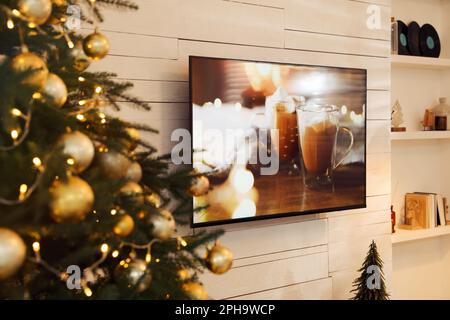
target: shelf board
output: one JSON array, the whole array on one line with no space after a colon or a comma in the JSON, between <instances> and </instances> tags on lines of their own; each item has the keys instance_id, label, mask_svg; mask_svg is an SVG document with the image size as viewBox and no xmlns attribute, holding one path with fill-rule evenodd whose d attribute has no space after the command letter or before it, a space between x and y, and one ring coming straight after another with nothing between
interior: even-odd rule
<instances>
[{"instance_id":1,"label":"shelf board","mask_svg":"<svg viewBox=\"0 0 450 320\"><path fill-rule=\"evenodd\" d=\"M450 131L407 131L405 132L391 132L391 140L394 141L420 140L427 140L446 139L450 139Z\"/></svg>"},{"instance_id":2,"label":"shelf board","mask_svg":"<svg viewBox=\"0 0 450 320\"><path fill-rule=\"evenodd\" d=\"M450 59L438 58L433 58L412 56L392 55L391 58L391 63L393 67L406 67L410 68L433 69L442 70L445 69L450 69Z\"/></svg>"},{"instance_id":3,"label":"shelf board","mask_svg":"<svg viewBox=\"0 0 450 320\"><path fill-rule=\"evenodd\" d=\"M392 243L395 244L402 243L424 239L439 237L447 235L450 235L450 225L442 226L434 228L417 230L410 230L396 229L396 233L392 235Z\"/></svg>"}]
</instances>

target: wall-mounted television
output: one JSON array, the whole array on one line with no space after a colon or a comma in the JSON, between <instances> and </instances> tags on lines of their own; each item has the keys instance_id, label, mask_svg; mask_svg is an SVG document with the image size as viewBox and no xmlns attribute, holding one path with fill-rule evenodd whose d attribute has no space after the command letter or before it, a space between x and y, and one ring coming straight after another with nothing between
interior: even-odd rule
<instances>
[{"instance_id":1,"label":"wall-mounted television","mask_svg":"<svg viewBox=\"0 0 450 320\"><path fill-rule=\"evenodd\" d=\"M198 227L255 220L362 208L366 208L366 128L367 70L360 69L264 62L191 56L189 60L190 78L191 133L193 150L192 163L197 172L208 173L210 188L209 193L193 198L192 227Z\"/></svg>"}]
</instances>

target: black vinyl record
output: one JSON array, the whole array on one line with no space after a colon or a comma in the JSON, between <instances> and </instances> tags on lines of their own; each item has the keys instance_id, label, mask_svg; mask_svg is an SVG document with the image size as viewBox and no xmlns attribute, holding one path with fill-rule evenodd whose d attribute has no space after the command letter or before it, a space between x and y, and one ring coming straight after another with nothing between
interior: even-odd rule
<instances>
[{"instance_id":1,"label":"black vinyl record","mask_svg":"<svg viewBox=\"0 0 450 320\"><path fill-rule=\"evenodd\" d=\"M408 28L405 23L400 20L397 21L398 29L398 54L401 55L409 55L408 42Z\"/></svg>"},{"instance_id":2,"label":"black vinyl record","mask_svg":"<svg viewBox=\"0 0 450 320\"><path fill-rule=\"evenodd\" d=\"M408 26L408 45L409 53L414 56L421 56L420 43L420 32L421 28L417 22L413 21Z\"/></svg>"},{"instance_id":3,"label":"black vinyl record","mask_svg":"<svg viewBox=\"0 0 450 320\"><path fill-rule=\"evenodd\" d=\"M426 24L421 27L420 33L420 48L423 56L428 57L432 57L439 58L441 51L441 45L439 36L436 30L431 24Z\"/></svg>"}]
</instances>

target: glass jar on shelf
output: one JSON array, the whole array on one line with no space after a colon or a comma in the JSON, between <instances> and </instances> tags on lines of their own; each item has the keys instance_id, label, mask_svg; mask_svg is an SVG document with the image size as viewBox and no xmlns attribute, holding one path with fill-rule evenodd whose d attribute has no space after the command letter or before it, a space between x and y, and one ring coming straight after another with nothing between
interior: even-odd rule
<instances>
[{"instance_id":1,"label":"glass jar on shelf","mask_svg":"<svg viewBox=\"0 0 450 320\"><path fill-rule=\"evenodd\" d=\"M439 99L440 104L435 107L433 109L435 117L435 130L440 131L447 131L448 127L447 121L449 110L450 112L450 107L447 103L447 98L443 97Z\"/></svg>"}]
</instances>

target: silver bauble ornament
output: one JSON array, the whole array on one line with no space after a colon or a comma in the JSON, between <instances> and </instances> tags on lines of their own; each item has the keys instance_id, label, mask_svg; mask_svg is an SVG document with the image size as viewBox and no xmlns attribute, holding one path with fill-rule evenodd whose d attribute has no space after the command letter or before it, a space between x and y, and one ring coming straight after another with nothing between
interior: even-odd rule
<instances>
[{"instance_id":1,"label":"silver bauble ornament","mask_svg":"<svg viewBox=\"0 0 450 320\"><path fill-rule=\"evenodd\" d=\"M62 107L65 103L67 99L67 88L65 84L61 78L55 74L49 73L42 92L43 97L43 101L48 104L55 107Z\"/></svg>"},{"instance_id":2,"label":"silver bauble ornament","mask_svg":"<svg viewBox=\"0 0 450 320\"><path fill-rule=\"evenodd\" d=\"M108 53L110 49L110 45L108 39L102 34L98 32L94 32L88 36L83 40L83 48L86 55L91 58L95 60L99 60L105 57Z\"/></svg>"},{"instance_id":3,"label":"silver bauble ornament","mask_svg":"<svg viewBox=\"0 0 450 320\"><path fill-rule=\"evenodd\" d=\"M78 131L74 131L76 132L67 133L62 136L58 145L63 148L62 149L63 154L73 159L74 163L73 168L76 173L80 173L89 167L92 162L94 158L95 153L95 149L93 144L89 137Z\"/></svg>"},{"instance_id":4,"label":"silver bauble ornament","mask_svg":"<svg viewBox=\"0 0 450 320\"><path fill-rule=\"evenodd\" d=\"M162 240L167 240L171 238L175 234L176 230L176 223L170 211L163 209L159 209L159 214L150 214L147 218L147 223L150 227L150 230L153 237Z\"/></svg>"},{"instance_id":5,"label":"silver bauble ornament","mask_svg":"<svg viewBox=\"0 0 450 320\"><path fill-rule=\"evenodd\" d=\"M205 261L207 266L210 271L216 274L223 274L228 271L231 267L233 262L233 254L228 248L215 244L213 248L208 251Z\"/></svg>"},{"instance_id":6,"label":"silver bauble ornament","mask_svg":"<svg viewBox=\"0 0 450 320\"><path fill-rule=\"evenodd\" d=\"M131 163L128 158L121 154L117 152L113 151L108 151L106 152L97 152L96 156L101 171L103 175L109 179L116 180L124 178Z\"/></svg>"},{"instance_id":7,"label":"silver bauble ornament","mask_svg":"<svg viewBox=\"0 0 450 320\"><path fill-rule=\"evenodd\" d=\"M6 279L12 276L20 269L23 264L25 260L26 254L26 246L24 242L20 236L15 232L9 229L4 228L0 228L0 280Z\"/></svg>"},{"instance_id":8,"label":"silver bauble ornament","mask_svg":"<svg viewBox=\"0 0 450 320\"><path fill-rule=\"evenodd\" d=\"M85 53L83 49L82 44L81 42L77 42L74 47L74 48L70 49L69 53L68 54L70 60L73 68L77 71L82 72L86 70L89 66L91 62L91 60Z\"/></svg>"},{"instance_id":9,"label":"silver bauble ornament","mask_svg":"<svg viewBox=\"0 0 450 320\"><path fill-rule=\"evenodd\" d=\"M125 178L128 180L138 183L142 178L143 173L140 164L136 162L133 162L128 169Z\"/></svg>"},{"instance_id":10,"label":"silver bauble ornament","mask_svg":"<svg viewBox=\"0 0 450 320\"><path fill-rule=\"evenodd\" d=\"M80 178L75 176L70 176L66 182L59 180L55 181L49 190L51 197L50 203L51 215L56 222L67 222L69 221L74 222L83 220L91 210L94 202L94 194L92 189L89 184Z\"/></svg>"},{"instance_id":11,"label":"silver bauble ornament","mask_svg":"<svg viewBox=\"0 0 450 320\"><path fill-rule=\"evenodd\" d=\"M125 197L126 201L128 201L134 205L142 205L144 202L143 188L137 183L136 182L128 181L122 188L121 186L120 192L121 196Z\"/></svg>"},{"instance_id":12,"label":"silver bauble ornament","mask_svg":"<svg viewBox=\"0 0 450 320\"><path fill-rule=\"evenodd\" d=\"M133 289L140 293L148 289L150 286L152 279L151 273L146 262L140 259L136 259L128 263L119 264L116 268L114 273L114 277L115 281L120 287L124 288Z\"/></svg>"},{"instance_id":13,"label":"silver bauble ornament","mask_svg":"<svg viewBox=\"0 0 450 320\"><path fill-rule=\"evenodd\" d=\"M18 0L17 7L21 14L31 23L38 25L44 24L49 18L51 14L52 10L52 4L51 0Z\"/></svg>"},{"instance_id":14,"label":"silver bauble ornament","mask_svg":"<svg viewBox=\"0 0 450 320\"><path fill-rule=\"evenodd\" d=\"M18 55L14 57L11 61L11 67L14 72L18 74L28 71L33 71L22 80L21 84L31 89L36 91L40 91L44 86L47 79L48 73L48 69L46 64L40 57L35 54L29 52L25 52Z\"/></svg>"}]
</instances>

